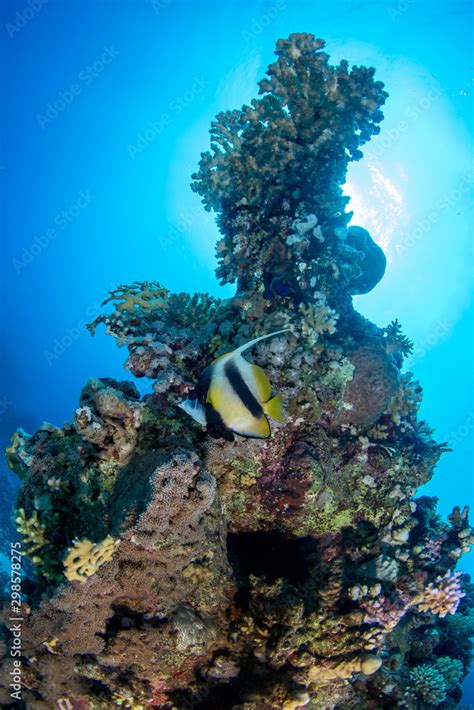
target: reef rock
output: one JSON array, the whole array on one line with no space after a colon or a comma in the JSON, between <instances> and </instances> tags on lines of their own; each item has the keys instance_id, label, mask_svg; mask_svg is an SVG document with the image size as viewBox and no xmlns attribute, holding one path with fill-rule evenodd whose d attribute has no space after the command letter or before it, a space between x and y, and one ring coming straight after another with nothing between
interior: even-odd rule
<instances>
[{"instance_id":1,"label":"reef rock","mask_svg":"<svg viewBox=\"0 0 474 710\"><path fill-rule=\"evenodd\" d=\"M220 281L237 283L236 297L223 301L204 294L173 294L155 281L118 286L103 303L109 309L88 326L93 335L100 323L128 352L126 366L134 376L150 378L154 393L140 397L134 384L98 378L85 386L72 422L60 428L46 425L32 435L16 431L6 455L10 467L23 479L14 514L28 564L24 584L21 704L10 702L11 643L8 605L4 612L0 704L6 708L237 710L355 709L454 707L471 660L469 639L474 633L474 586L454 566L474 542L466 508L457 507L446 523L437 515L435 499L415 496L417 487L428 481L446 445L437 443L429 426L417 418L423 390L401 367L412 346L397 320L380 329L355 313L350 294L369 292L383 276L386 259L365 230L351 227L342 188L349 162L362 158L361 147L379 130L386 93L371 69L330 64L322 41L309 34L295 34L277 43L277 58L260 84L260 96L240 110L221 112L211 127L211 151L203 154L192 187L216 213L222 238L217 247ZM265 371L275 392L281 393L287 418L274 424L269 439L213 438L177 405L192 392L204 368L221 355L263 334L284 329L278 336L258 343L246 356Z\"/></svg>"},{"instance_id":2,"label":"reef rock","mask_svg":"<svg viewBox=\"0 0 474 710\"><path fill-rule=\"evenodd\" d=\"M372 290L383 277L386 267L386 258L384 252L374 241L367 230L356 226L349 226L345 242L347 246L355 250L359 255L359 273L354 275L349 286L349 292L354 295L361 294L365 294Z\"/></svg>"},{"instance_id":3,"label":"reef rock","mask_svg":"<svg viewBox=\"0 0 474 710\"><path fill-rule=\"evenodd\" d=\"M352 377L347 383L344 394L344 402L343 409L334 415L327 418L328 425L332 428L348 425L352 425L362 432L378 421L388 409L397 391L399 380L398 370L393 361L388 357L384 348L371 345L361 345L346 353L345 356L354 369Z\"/></svg>"}]
</instances>

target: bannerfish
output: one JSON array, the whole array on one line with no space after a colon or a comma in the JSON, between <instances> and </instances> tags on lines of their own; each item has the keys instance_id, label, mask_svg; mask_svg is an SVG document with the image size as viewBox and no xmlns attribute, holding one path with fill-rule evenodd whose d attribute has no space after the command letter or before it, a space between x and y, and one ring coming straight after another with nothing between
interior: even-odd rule
<instances>
[{"instance_id":1,"label":"bannerfish","mask_svg":"<svg viewBox=\"0 0 474 710\"><path fill-rule=\"evenodd\" d=\"M272 396L272 387L263 369L249 362L242 356L244 352L260 341L288 331L288 328L253 339L231 352L224 354L215 360L205 369L200 377L193 393L178 405L202 425L207 427L208 433L216 438L222 437L228 440L233 440L232 432L244 437L264 439L269 437L271 432L268 416L279 421L284 421L281 395Z\"/></svg>"}]
</instances>

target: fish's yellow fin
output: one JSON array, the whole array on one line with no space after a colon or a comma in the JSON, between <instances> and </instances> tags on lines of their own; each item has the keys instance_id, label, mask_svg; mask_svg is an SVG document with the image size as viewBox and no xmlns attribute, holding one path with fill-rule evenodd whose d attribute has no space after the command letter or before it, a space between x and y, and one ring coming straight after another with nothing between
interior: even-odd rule
<instances>
[{"instance_id":1,"label":"fish's yellow fin","mask_svg":"<svg viewBox=\"0 0 474 710\"><path fill-rule=\"evenodd\" d=\"M252 438L265 439L269 437L271 432L269 423L266 417L262 415L261 417L252 419L254 420L244 427L237 427L232 429L233 432L241 436Z\"/></svg>"},{"instance_id":2,"label":"fish's yellow fin","mask_svg":"<svg viewBox=\"0 0 474 710\"><path fill-rule=\"evenodd\" d=\"M274 419L279 421L284 422L285 420L283 413L283 404L281 395L277 395L271 399L267 402L262 405L265 413L272 417Z\"/></svg>"},{"instance_id":3,"label":"fish's yellow fin","mask_svg":"<svg viewBox=\"0 0 474 710\"><path fill-rule=\"evenodd\" d=\"M266 402L270 399L272 390L271 385L263 369L258 366L254 364L251 366L252 372L259 397L261 402Z\"/></svg>"}]
</instances>

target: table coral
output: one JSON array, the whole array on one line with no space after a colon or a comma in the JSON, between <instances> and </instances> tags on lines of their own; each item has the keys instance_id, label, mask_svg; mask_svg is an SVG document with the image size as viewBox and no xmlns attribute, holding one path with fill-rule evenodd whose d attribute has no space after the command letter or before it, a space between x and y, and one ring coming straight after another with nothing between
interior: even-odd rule
<instances>
[{"instance_id":1,"label":"table coral","mask_svg":"<svg viewBox=\"0 0 474 710\"><path fill-rule=\"evenodd\" d=\"M385 269L385 256L363 228L348 227L351 216L342 189L349 161L362 158L361 147L379 130L386 93L371 68L331 65L322 41L309 34L295 34L277 43L277 58L260 84L260 96L240 110L221 113L211 127L211 150L203 154L192 187L216 214L222 237L217 246L219 279L237 283L237 295L224 301L205 294L174 294L153 280L118 286L103 303L106 310L88 327L93 335L101 324L128 352L126 367L135 376L150 379L150 393L141 397L134 384L103 378L88 381L72 421L61 428L45 425L30 436L19 429L6 453L9 466L23 479L16 507L32 572L27 580L22 665L25 706L102 709L147 707L206 710L329 708L345 709L395 707L417 708L429 702L447 710L459 700L459 684L469 668L474 627L474 585L453 567L474 542L467 509L458 506L446 522L436 513L436 499L415 496L417 488L428 481L447 446L436 442L430 426L417 418L422 388L401 368L412 347L396 320L384 329L376 327L353 310L352 295L375 288ZM204 429L176 405L192 391L204 368L215 358L260 335L287 328L286 334L255 345L251 361L264 368L275 391L282 392L286 422L276 422L269 440L208 438ZM9 680L7 662L0 680L0 704L9 702Z\"/></svg>"}]
</instances>

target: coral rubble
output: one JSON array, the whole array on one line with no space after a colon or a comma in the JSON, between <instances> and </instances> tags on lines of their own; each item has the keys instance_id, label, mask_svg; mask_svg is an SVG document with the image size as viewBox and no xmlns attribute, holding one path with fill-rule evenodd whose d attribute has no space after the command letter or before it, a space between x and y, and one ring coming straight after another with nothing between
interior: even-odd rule
<instances>
[{"instance_id":1,"label":"coral rubble","mask_svg":"<svg viewBox=\"0 0 474 710\"><path fill-rule=\"evenodd\" d=\"M101 378L85 385L72 423L59 428L47 424L30 436L19 430L7 451L7 463L22 479L15 517L33 573L24 607L22 675L24 706L9 702L8 657L0 684L1 707L54 708L186 708L252 710L311 708L452 708L460 699L460 684L469 667L474 620L474 589L467 576L453 570L459 558L474 542L467 509L456 508L446 523L437 515L435 499L415 496L418 487L429 480L445 445L436 443L429 425L417 419L422 387L400 368L413 347L396 320L381 330L353 310L352 295L369 292L383 277L386 257L365 229L351 226L342 189L349 161L362 158L361 147L379 130L386 93L371 69L330 64L322 41L309 34L295 34L277 44L277 59L260 83L260 97L240 110L220 113L211 129L211 151L203 154L193 184L208 209L215 209L222 238L217 246L219 279L237 283L236 297L223 301L204 294L172 294L155 281L120 286L103 302L109 309L88 327L93 335L100 323L128 352L126 366L134 376L151 378L154 392L141 398L134 384ZM256 345L252 354L283 398L287 416L268 440L212 438L176 405L192 390L204 368L215 358L257 336L286 327L290 331Z\"/></svg>"}]
</instances>

